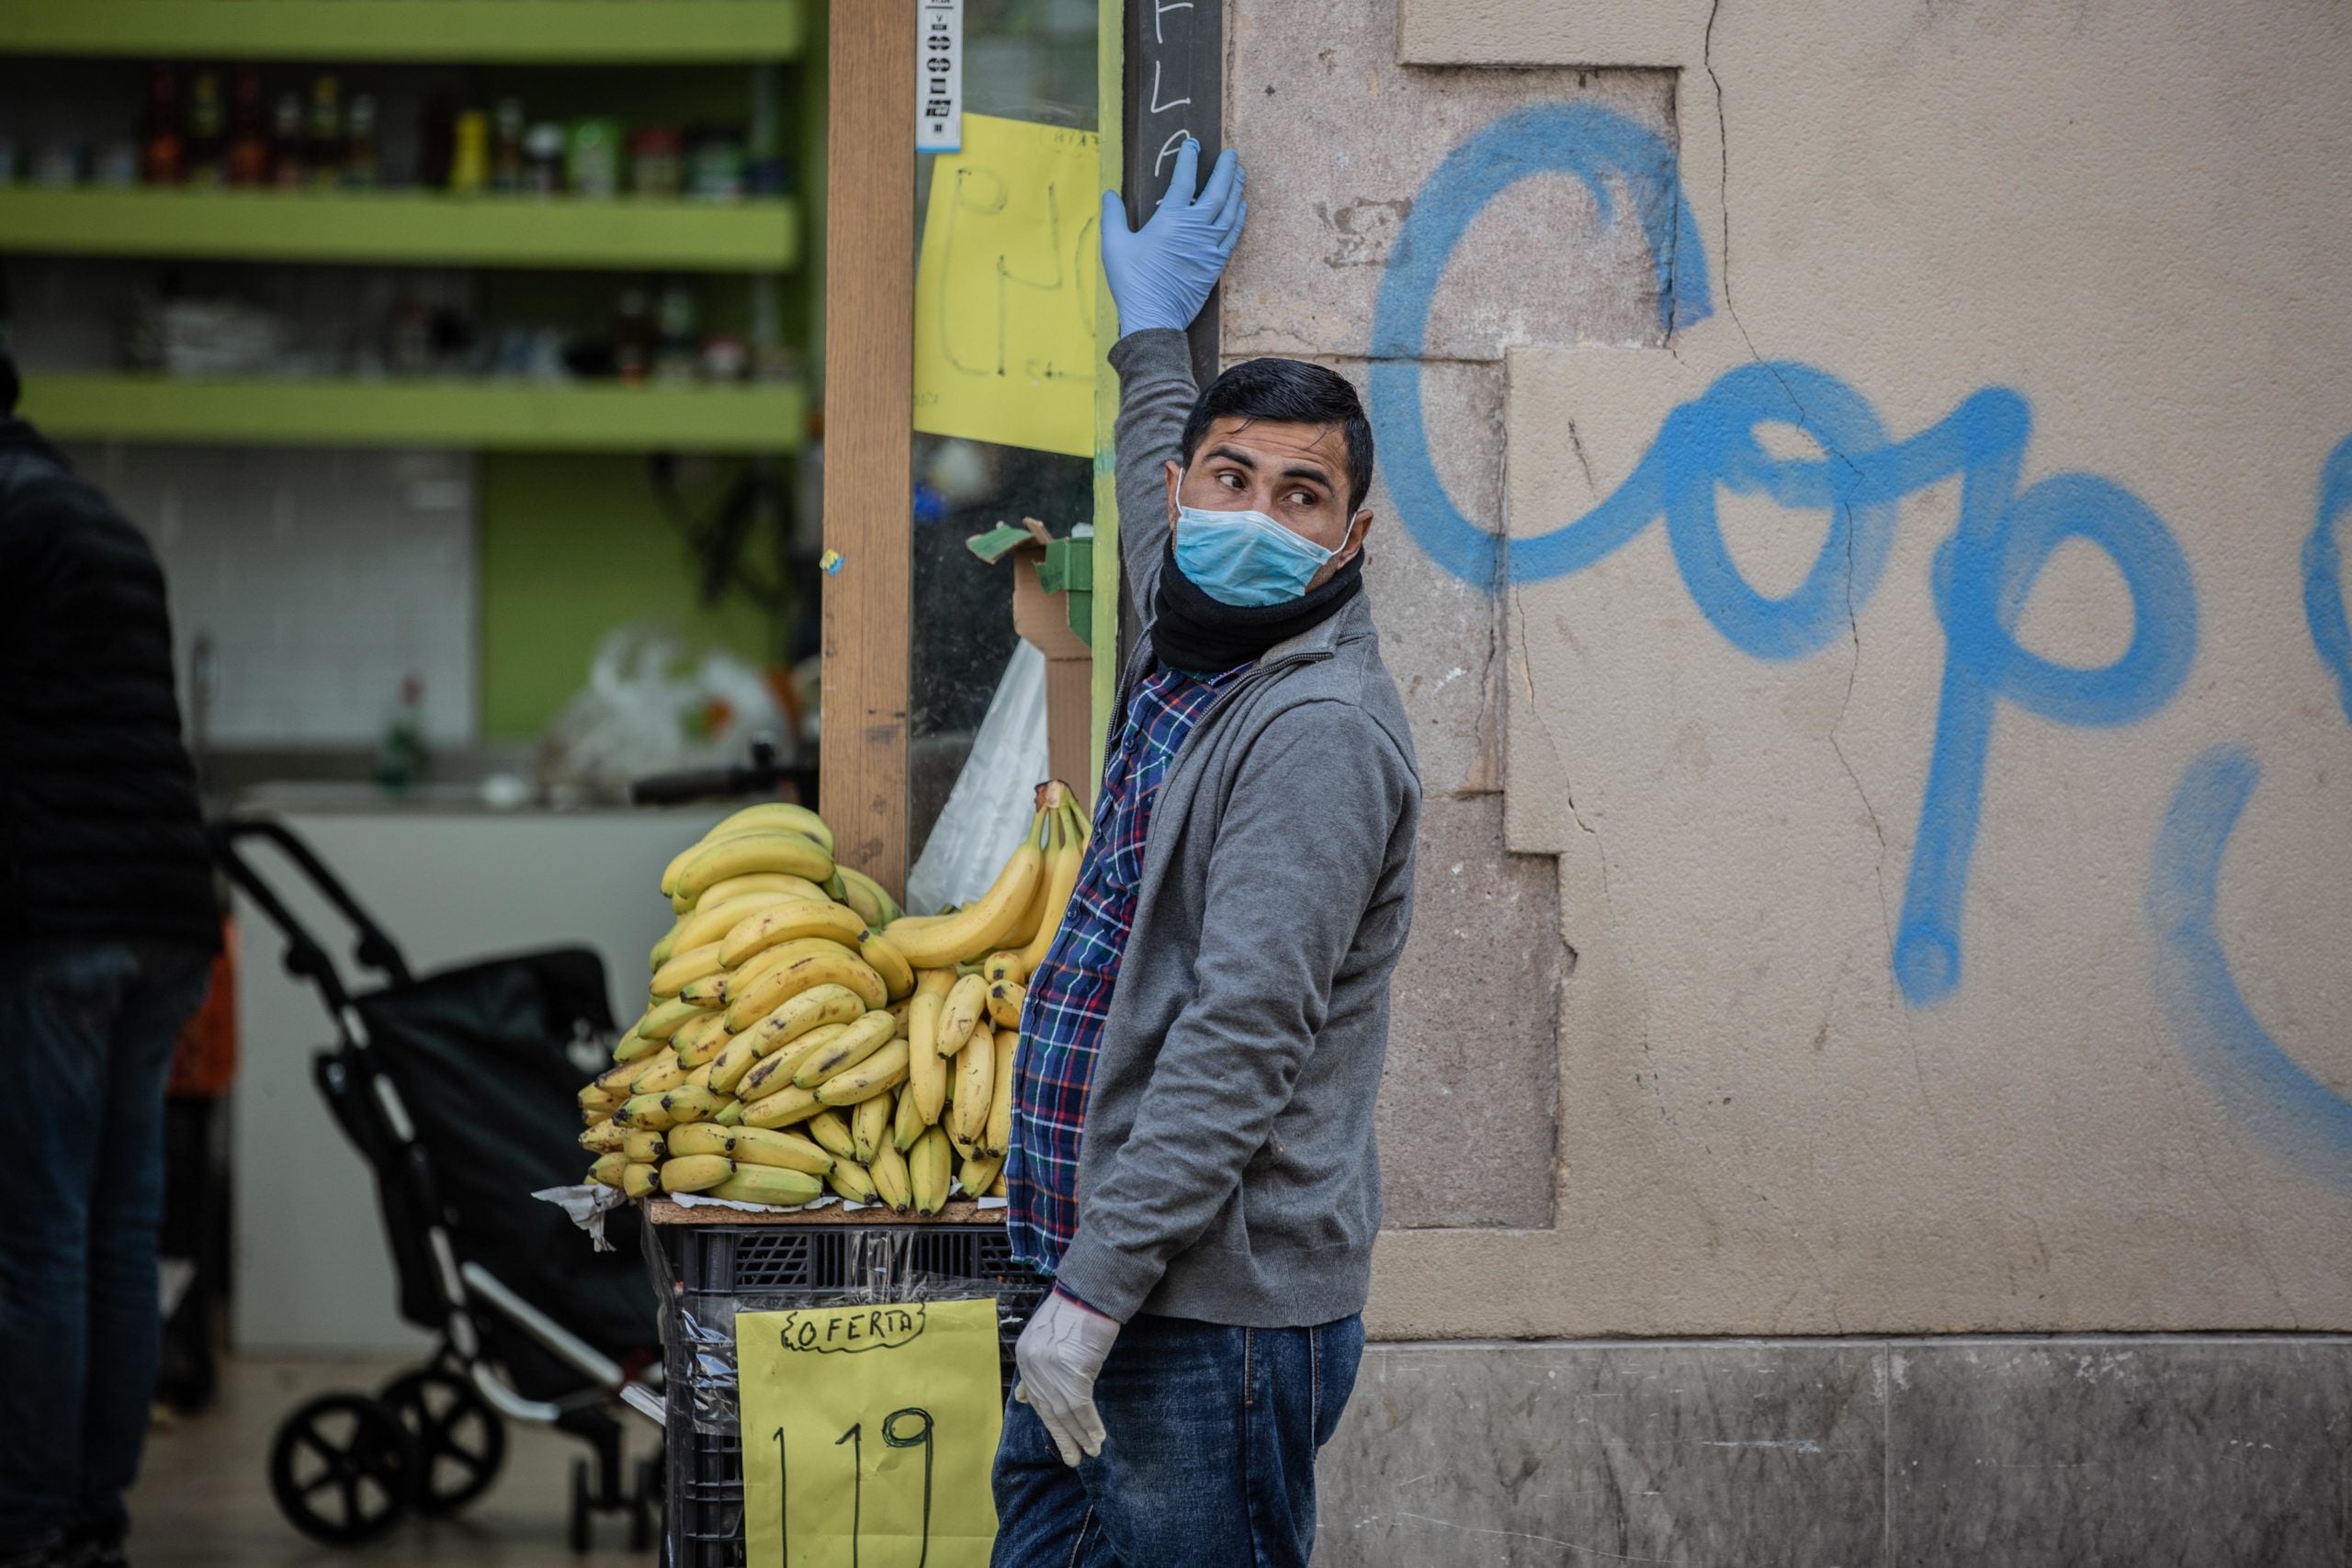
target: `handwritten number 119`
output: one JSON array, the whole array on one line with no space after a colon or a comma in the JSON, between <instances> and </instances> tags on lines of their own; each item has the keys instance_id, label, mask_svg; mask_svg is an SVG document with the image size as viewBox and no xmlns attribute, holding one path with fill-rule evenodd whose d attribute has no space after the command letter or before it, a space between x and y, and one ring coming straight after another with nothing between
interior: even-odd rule
<instances>
[{"instance_id":1,"label":"handwritten number 119","mask_svg":"<svg viewBox=\"0 0 2352 1568\"><path fill-rule=\"evenodd\" d=\"M931 1524L935 1457L933 1416L922 1408L909 1406L891 1412L881 1423L882 1438L889 1449L923 1449L922 1513L919 1553L914 1568L926 1568ZM859 1568L862 1529L863 1458L862 1446L863 1423L854 1423L836 1438L833 1446L850 1445L853 1452L852 1568ZM789 1568L788 1475L785 1428L779 1427L773 1434L778 1448L779 1477L779 1568Z\"/></svg>"}]
</instances>

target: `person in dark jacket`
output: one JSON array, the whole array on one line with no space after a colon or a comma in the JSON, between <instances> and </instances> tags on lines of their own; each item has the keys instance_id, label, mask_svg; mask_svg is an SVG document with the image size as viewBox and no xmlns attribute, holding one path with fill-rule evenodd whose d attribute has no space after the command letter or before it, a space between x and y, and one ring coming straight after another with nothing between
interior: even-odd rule
<instances>
[{"instance_id":1,"label":"person in dark jacket","mask_svg":"<svg viewBox=\"0 0 2352 1568\"><path fill-rule=\"evenodd\" d=\"M0 1055L16 1104L5 1226L0 1224L0 1568L121 1562L125 1504L147 1428L160 1352L157 1239L163 1210L164 1084L177 1031L202 998L220 929L193 767L181 739L163 572L142 535L15 413L18 379L0 353Z\"/></svg>"}]
</instances>

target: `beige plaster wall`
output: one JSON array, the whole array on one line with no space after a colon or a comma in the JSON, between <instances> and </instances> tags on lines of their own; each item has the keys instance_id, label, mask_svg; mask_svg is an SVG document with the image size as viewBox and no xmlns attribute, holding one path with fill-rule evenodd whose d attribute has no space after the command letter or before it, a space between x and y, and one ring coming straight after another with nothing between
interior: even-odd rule
<instances>
[{"instance_id":1,"label":"beige plaster wall","mask_svg":"<svg viewBox=\"0 0 2352 1568\"><path fill-rule=\"evenodd\" d=\"M1311 34L1276 0L1230 0L1228 127L1251 163L1253 224L1227 290L1227 350L1325 356L1366 380L1384 441L1384 624L1465 578L1494 607L1499 663L1468 715L1425 721L1499 734L1506 847L1557 859L1560 935L1575 956L1556 1001L1489 994L1496 1018L1557 1012L1558 1140L1552 1228L1396 1230L1383 1238L1371 1321L1385 1337L2352 1326L2352 674L2341 695L2305 615L2305 560L2325 466L2352 422L2352 11L2333 4L2076 5L1411 0L1351 7ZM1971 743L1963 699L2003 640L1960 559L1961 631L1949 638L1933 584L1966 502L1972 536L1990 549L2043 517L2110 530L2143 581L2144 617L2109 556L2080 538L2058 547L2014 614L2015 641L2046 660L2098 668L2140 639L2151 673L2122 693L2031 669L1989 699L1989 728ZM1426 337L1399 336L1397 278L1473 175L1444 159L1516 109L1579 102L1617 118L1552 121L1494 152L1568 168L1593 145L1610 211L1575 177L1538 173L1493 197L1439 278ZM1830 547L1827 614L1770 648L1793 619L1706 575L1701 513L1712 494L1730 565L1768 602L1796 591L1824 548L1827 513L1759 494L1758 479L1874 488L1871 513ZM1653 496L1616 547L1567 560L1561 529L1599 529L1644 463L1690 523L1680 564ZM1440 489L1409 473L1393 367L1417 357ZM1464 381L1500 387L1500 450L1447 451ZM1657 238L1703 253L1704 310L1684 252L1679 322L1660 320ZM1399 682L1430 683L1459 660L1396 626ZM1946 975L1917 898L1939 887L1960 965ZM1466 525L1512 540L1489 569L1464 543ZM2224 850L2209 927L2198 866ZM1478 502L1478 464L1498 469L1500 516ZM1453 748L1443 789L1486 787ZM1919 855L1974 819L1969 852ZM1628 171L1644 136L1671 155Z\"/></svg>"}]
</instances>

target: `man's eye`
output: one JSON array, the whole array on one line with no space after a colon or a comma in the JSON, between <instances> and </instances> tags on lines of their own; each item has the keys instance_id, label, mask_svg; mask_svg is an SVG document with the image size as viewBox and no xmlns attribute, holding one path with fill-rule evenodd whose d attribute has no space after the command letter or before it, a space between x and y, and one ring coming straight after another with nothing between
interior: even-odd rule
<instances>
[{"instance_id":1,"label":"man's eye","mask_svg":"<svg viewBox=\"0 0 2352 1568\"><path fill-rule=\"evenodd\" d=\"M1227 471L1218 475L1218 481L1230 489L1238 489L1243 487L1239 475Z\"/></svg>"}]
</instances>

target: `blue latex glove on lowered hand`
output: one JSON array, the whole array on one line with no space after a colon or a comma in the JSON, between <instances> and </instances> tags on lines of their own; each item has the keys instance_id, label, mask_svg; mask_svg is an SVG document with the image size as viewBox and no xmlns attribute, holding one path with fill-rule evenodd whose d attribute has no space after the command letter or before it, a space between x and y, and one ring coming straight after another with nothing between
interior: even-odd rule
<instances>
[{"instance_id":1,"label":"blue latex glove on lowered hand","mask_svg":"<svg viewBox=\"0 0 2352 1568\"><path fill-rule=\"evenodd\" d=\"M1243 197L1245 176L1233 149L1223 152L1195 197L1199 143L1189 137L1178 152L1172 180L1154 213L1139 231L1128 230L1118 191L1104 192L1101 223L1102 262L1123 334L1155 328L1186 329L1204 307L1238 239L1248 208Z\"/></svg>"},{"instance_id":2,"label":"blue latex glove on lowered hand","mask_svg":"<svg viewBox=\"0 0 2352 1568\"><path fill-rule=\"evenodd\" d=\"M1017 1377L1012 1397L1032 1406L1046 1428L1065 1462L1075 1469L1082 1455L1100 1455L1105 1434L1093 1397L1094 1384L1121 1328L1119 1323L1057 1290L1049 1292L1017 1338L1015 1348Z\"/></svg>"}]
</instances>

